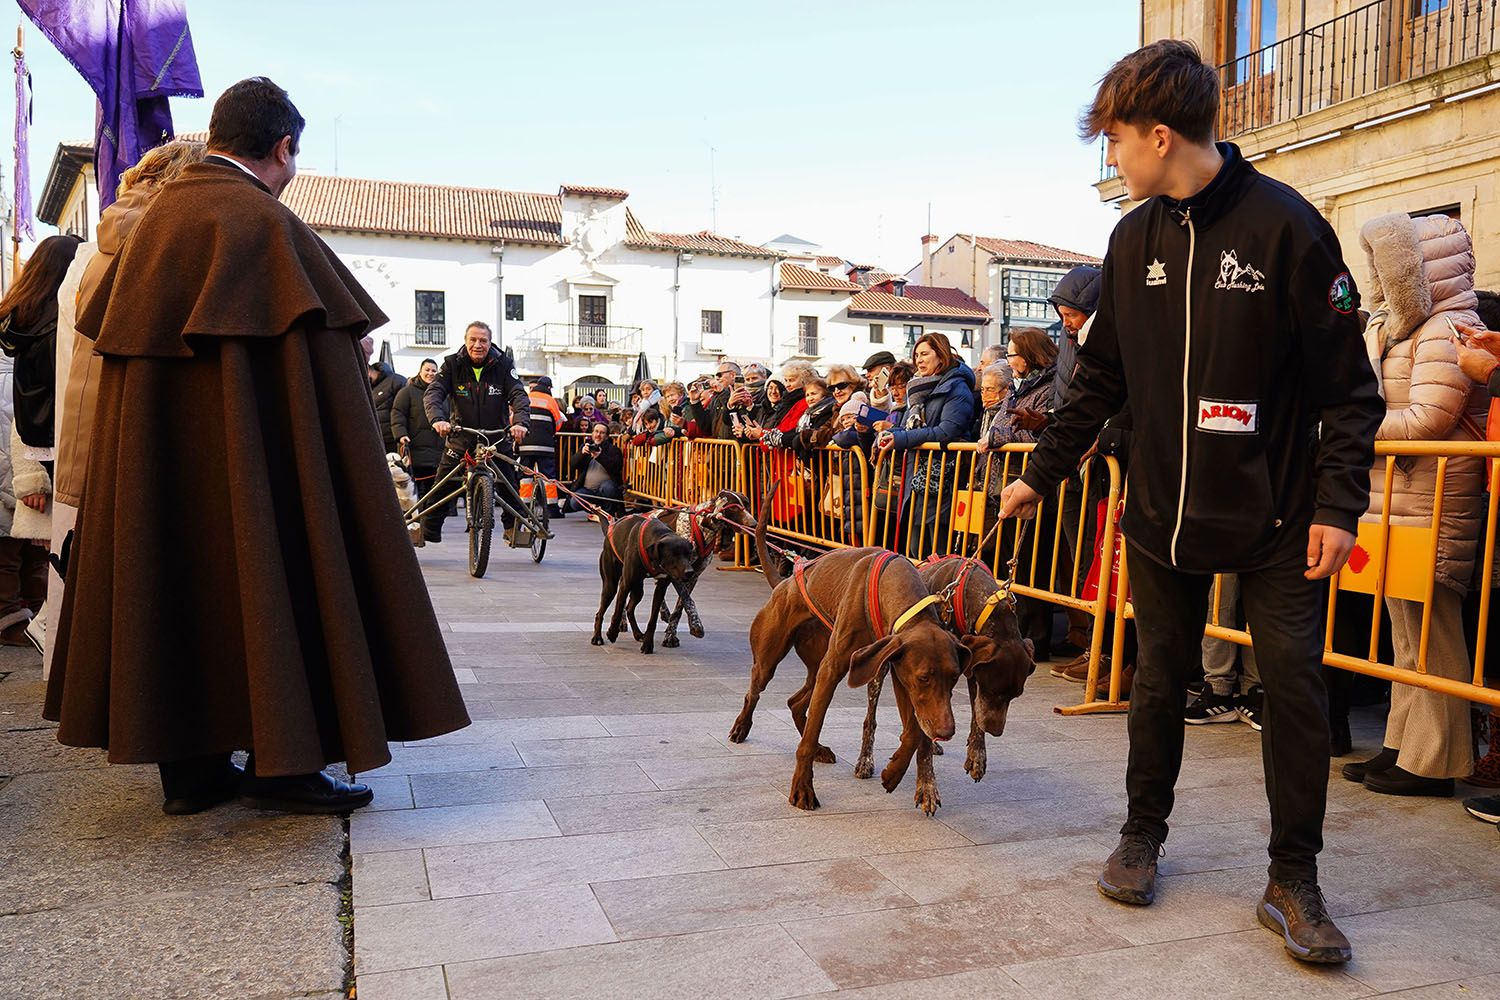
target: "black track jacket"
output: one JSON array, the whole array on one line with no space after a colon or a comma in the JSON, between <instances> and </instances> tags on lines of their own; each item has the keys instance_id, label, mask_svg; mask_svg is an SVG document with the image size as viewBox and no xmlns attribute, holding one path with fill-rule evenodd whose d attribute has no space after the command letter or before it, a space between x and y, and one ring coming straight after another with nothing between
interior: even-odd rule
<instances>
[{"instance_id":1,"label":"black track jacket","mask_svg":"<svg viewBox=\"0 0 1500 1000\"><path fill-rule=\"evenodd\" d=\"M515 425L528 426L530 411L528 392L517 377L510 357L492 346L483 366L475 366L464 347L443 359L438 374L424 391L423 404L430 423L456 420L462 427L472 430L496 430ZM479 378L475 378L475 367L480 369Z\"/></svg>"},{"instance_id":2,"label":"black track jacket","mask_svg":"<svg viewBox=\"0 0 1500 1000\"><path fill-rule=\"evenodd\" d=\"M1225 165L1204 191L1180 202L1154 197L1119 221L1103 266L1100 304L1066 397L1021 478L1046 496L1071 472L1105 422L1128 402L1135 422L1122 529L1134 546L1166 565L1194 573L1253 571L1305 552L1310 523L1353 530L1367 505L1374 436L1385 412L1357 321L1358 296L1331 227L1298 193L1247 165L1233 144L1219 143Z\"/></svg>"}]
</instances>

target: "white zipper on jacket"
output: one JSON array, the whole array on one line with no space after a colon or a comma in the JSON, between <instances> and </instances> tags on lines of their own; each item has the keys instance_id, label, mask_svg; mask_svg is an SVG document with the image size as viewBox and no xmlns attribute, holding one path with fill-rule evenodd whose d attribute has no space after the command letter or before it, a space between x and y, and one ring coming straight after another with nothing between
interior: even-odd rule
<instances>
[{"instance_id":1,"label":"white zipper on jacket","mask_svg":"<svg viewBox=\"0 0 1500 1000\"><path fill-rule=\"evenodd\" d=\"M1176 522L1170 544L1170 555L1174 568L1178 565L1177 546L1184 515L1188 467L1189 424L1192 411L1189 398L1189 377L1191 350L1192 315L1191 310L1191 277L1195 248L1195 231L1189 209L1182 216L1189 233L1189 248L1184 278L1185 296L1185 325L1183 373L1182 377L1183 395L1183 412L1181 442L1181 468Z\"/></svg>"}]
</instances>

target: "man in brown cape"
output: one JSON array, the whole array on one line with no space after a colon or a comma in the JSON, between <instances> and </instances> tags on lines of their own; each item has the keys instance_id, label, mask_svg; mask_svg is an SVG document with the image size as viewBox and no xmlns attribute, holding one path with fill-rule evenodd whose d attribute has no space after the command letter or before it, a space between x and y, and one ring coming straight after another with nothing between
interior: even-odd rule
<instances>
[{"instance_id":1,"label":"man in brown cape","mask_svg":"<svg viewBox=\"0 0 1500 1000\"><path fill-rule=\"evenodd\" d=\"M194 813L239 794L252 806L303 812L335 812L366 805L373 795L367 786L337 781L321 768L341 760L356 774L389 762L388 741L418 740L462 728L469 722L386 468L358 341L387 319L323 241L276 199L292 178L303 119L282 89L258 77L235 84L219 98L212 113L207 157L164 188L79 314L78 332L95 340L103 364L86 481L44 714L59 723L62 744L107 748L112 763L159 763L167 813ZM230 762L234 749L252 752L245 774Z\"/></svg>"}]
</instances>

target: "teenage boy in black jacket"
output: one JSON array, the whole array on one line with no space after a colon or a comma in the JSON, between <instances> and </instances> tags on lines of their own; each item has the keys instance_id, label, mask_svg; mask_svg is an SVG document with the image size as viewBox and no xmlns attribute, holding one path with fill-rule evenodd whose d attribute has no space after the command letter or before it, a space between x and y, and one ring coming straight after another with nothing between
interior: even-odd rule
<instances>
[{"instance_id":1,"label":"teenage boy in black jacket","mask_svg":"<svg viewBox=\"0 0 1500 1000\"><path fill-rule=\"evenodd\" d=\"M1099 881L1101 893L1127 903L1149 904L1182 756L1186 674L1197 665L1212 573L1238 572L1265 690L1263 760L1272 820L1268 887L1257 911L1261 923L1282 935L1288 952L1304 961L1336 963L1350 959L1350 943L1329 918L1317 881L1329 759L1326 693L1320 676L1327 584L1352 551L1358 517L1366 508L1374 437L1384 412L1355 315L1359 300L1332 229L1295 190L1257 173L1231 144L1211 141L1219 103L1218 77L1190 43L1163 40L1125 57L1106 74L1080 128L1086 138L1106 135L1109 161L1140 205L1118 223L1104 263L1099 307L1068 393L1022 478L1004 491L1001 516L1025 515L1072 470L1108 418L1129 401L1134 427L1127 506L1123 519L1140 644L1129 717L1128 820Z\"/></svg>"}]
</instances>

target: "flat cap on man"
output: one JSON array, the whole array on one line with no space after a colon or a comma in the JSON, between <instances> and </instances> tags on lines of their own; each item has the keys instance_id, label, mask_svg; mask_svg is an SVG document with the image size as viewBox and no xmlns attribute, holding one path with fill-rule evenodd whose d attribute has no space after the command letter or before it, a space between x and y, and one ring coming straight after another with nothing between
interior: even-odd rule
<instances>
[{"instance_id":1,"label":"flat cap on man","mask_svg":"<svg viewBox=\"0 0 1500 1000\"><path fill-rule=\"evenodd\" d=\"M882 350L873 354L863 363L863 369L867 372L872 369L884 365L894 365L896 362L894 355L889 351Z\"/></svg>"}]
</instances>

